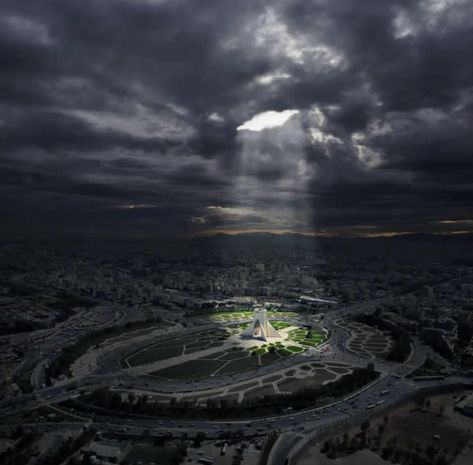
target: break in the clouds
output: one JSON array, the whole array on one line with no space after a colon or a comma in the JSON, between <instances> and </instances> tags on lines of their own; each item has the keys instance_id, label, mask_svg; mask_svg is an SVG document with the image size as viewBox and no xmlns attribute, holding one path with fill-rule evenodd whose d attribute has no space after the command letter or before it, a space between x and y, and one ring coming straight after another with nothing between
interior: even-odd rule
<instances>
[{"instance_id":1,"label":"break in the clouds","mask_svg":"<svg viewBox=\"0 0 473 465\"><path fill-rule=\"evenodd\" d=\"M249 120L237 127L237 131L241 131L245 130L252 131L261 131L265 129L273 128L281 126L285 124L290 117L298 113L298 110L284 110L279 112L275 111L269 111L263 112L254 116Z\"/></svg>"},{"instance_id":2,"label":"break in the clouds","mask_svg":"<svg viewBox=\"0 0 473 465\"><path fill-rule=\"evenodd\" d=\"M473 63L470 57L473 44L473 2L469 0L242 0L186 0L64 0L24 1L4 0L0 6L0 207L4 226L19 228L61 228L175 234L251 231L294 231L319 234L373 234L412 231L470 231L473 215Z\"/></svg>"}]
</instances>

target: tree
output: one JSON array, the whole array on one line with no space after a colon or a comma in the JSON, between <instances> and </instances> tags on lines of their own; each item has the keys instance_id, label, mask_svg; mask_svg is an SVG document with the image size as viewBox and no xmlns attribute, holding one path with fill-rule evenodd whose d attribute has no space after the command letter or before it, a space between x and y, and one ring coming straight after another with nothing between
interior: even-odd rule
<instances>
[{"instance_id":1,"label":"tree","mask_svg":"<svg viewBox=\"0 0 473 465\"><path fill-rule=\"evenodd\" d=\"M134 393L133 392L129 392L127 397L128 399L128 403L131 405L133 405L136 399L136 397Z\"/></svg>"},{"instance_id":2,"label":"tree","mask_svg":"<svg viewBox=\"0 0 473 465\"><path fill-rule=\"evenodd\" d=\"M206 435L206 434L202 432L198 432L196 435L196 436L193 443L193 447L198 448L200 448L202 444L202 441L205 439Z\"/></svg>"},{"instance_id":3,"label":"tree","mask_svg":"<svg viewBox=\"0 0 473 465\"><path fill-rule=\"evenodd\" d=\"M459 342L461 345L465 346L469 345L473 336L473 324L465 318L459 318L457 326L457 331Z\"/></svg>"},{"instance_id":4,"label":"tree","mask_svg":"<svg viewBox=\"0 0 473 465\"><path fill-rule=\"evenodd\" d=\"M117 392L115 392L112 394L111 401L111 408L115 409L119 409L121 407L122 403L121 395Z\"/></svg>"}]
</instances>

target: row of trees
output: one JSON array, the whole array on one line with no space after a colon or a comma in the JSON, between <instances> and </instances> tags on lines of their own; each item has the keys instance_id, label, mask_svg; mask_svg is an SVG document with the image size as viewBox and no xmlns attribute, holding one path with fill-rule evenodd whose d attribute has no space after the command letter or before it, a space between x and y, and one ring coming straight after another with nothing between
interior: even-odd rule
<instances>
[{"instance_id":1,"label":"row of trees","mask_svg":"<svg viewBox=\"0 0 473 465\"><path fill-rule=\"evenodd\" d=\"M439 332L427 329L421 332L422 339L426 344L430 345L432 349L443 357L448 360L453 360L454 354L451 348L443 336Z\"/></svg>"},{"instance_id":2,"label":"row of trees","mask_svg":"<svg viewBox=\"0 0 473 465\"><path fill-rule=\"evenodd\" d=\"M113 410L116 414L126 416L130 414L198 418L222 418L252 416L275 413L279 413L290 408L294 410L299 410L317 405L345 395L358 389L375 379L377 375L372 364L367 367L355 369L352 373L345 375L336 381L331 383L313 388L306 388L287 395L278 394L246 399L240 403L223 399L209 399L205 406L197 406L194 401L172 401L168 404L148 402L147 396L136 396L129 394L125 399L117 392L112 393L106 389L101 389L89 394L84 399L85 403L77 405L83 408L88 404L107 410Z\"/></svg>"}]
</instances>

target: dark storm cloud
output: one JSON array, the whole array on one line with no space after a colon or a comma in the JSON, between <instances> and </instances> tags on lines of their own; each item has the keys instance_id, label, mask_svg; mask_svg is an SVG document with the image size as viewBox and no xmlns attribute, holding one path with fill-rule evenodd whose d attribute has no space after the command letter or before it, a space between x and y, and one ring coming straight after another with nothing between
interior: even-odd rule
<instances>
[{"instance_id":1,"label":"dark storm cloud","mask_svg":"<svg viewBox=\"0 0 473 465\"><path fill-rule=\"evenodd\" d=\"M426 230L442 219L471 218L473 159L473 63L469 58L473 40L473 5L468 0L295 0L287 1L90 0L6 1L0 5L0 176L2 188L0 208L11 222L20 224L29 216L39 224L155 228L168 231L216 226L243 227L290 228L291 220L297 230L367 228L371 230ZM260 112L300 110L284 127L252 134L236 128Z\"/></svg>"}]
</instances>

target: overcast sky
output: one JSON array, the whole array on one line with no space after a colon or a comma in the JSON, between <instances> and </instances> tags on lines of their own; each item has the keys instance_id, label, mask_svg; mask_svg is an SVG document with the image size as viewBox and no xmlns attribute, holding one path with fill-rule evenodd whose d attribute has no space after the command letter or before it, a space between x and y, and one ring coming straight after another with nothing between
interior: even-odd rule
<instances>
[{"instance_id":1,"label":"overcast sky","mask_svg":"<svg viewBox=\"0 0 473 465\"><path fill-rule=\"evenodd\" d=\"M459 232L473 230L473 1L467 0L47 0L1 0L0 7L0 209L3 227L137 232L163 234L197 234L222 231L292 231L320 234L376 234L398 232Z\"/></svg>"}]
</instances>

